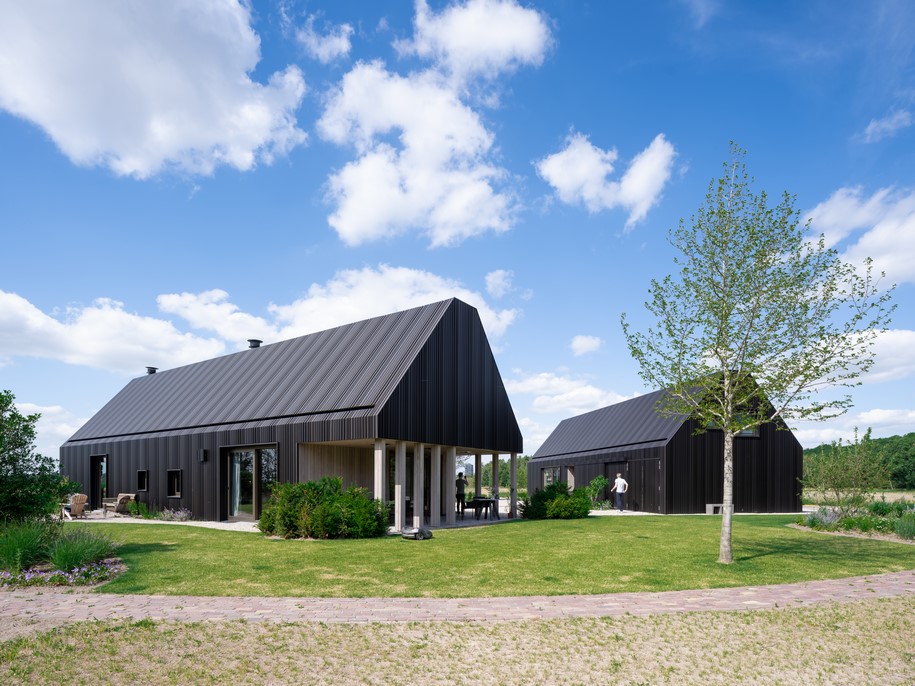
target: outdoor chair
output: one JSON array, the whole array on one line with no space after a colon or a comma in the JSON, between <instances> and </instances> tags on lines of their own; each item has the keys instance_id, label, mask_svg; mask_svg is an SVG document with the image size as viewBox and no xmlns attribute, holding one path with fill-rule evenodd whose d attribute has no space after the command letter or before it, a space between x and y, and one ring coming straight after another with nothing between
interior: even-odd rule
<instances>
[{"instance_id":1,"label":"outdoor chair","mask_svg":"<svg viewBox=\"0 0 915 686\"><path fill-rule=\"evenodd\" d=\"M135 494L131 493L119 493L117 498L107 498L103 499L103 509L106 516L108 512L112 512L116 514L128 514L128 504L135 499Z\"/></svg>"},{"instance_id":2,"label":"outdoor chair","mask_svg":"<svg viewBox=\"0 0 915 686\"><path fill-rule=\"evenodd\" d=\"M78 517L86 517L85 507L88 499L87 495L78 493L71 496L71 497L68 505L63 506L62 511L63 516L68 519L72 519Z\"/></svg>"}]
</instances>

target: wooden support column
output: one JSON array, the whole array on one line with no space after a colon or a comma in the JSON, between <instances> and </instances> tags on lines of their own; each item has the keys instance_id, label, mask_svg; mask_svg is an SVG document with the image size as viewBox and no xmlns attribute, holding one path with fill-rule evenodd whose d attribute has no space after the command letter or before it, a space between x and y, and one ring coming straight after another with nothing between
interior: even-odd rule
<instances>
[{"instance_id":1,"label":"wooden support column","mask_svg":"<svg viewBox=\"0 0 915 686\"><path fill-rule=\"evenodd\" d=\"M413 527L418 528L424 526L424 460L425 444L419 443L414 446L413 457Z\"/></svg>"},{"instance_id":2,"label":"wooden support column","mask_svg":"<svg viewBox=\"0 0 915 686\"><path fill-rule=\"evenodd\" d=\"M492 453L492 460L491 468L492 478L492 497L498 501L499 496L499 477L500 479L499 470L499 459L500 457L498 453ZM497 502L495 507L499 507Z\"/></svg>"},{"instance_id":3,"label":"wooden support column","mask_svg":"<svg viewBox=\"0 0 915 686\"><path fill-rule=\"evenodd\" d=\"M385 442L379 440L374 443L374 488L373 497L386 503L388 495L387 488L386 447Z\"/></svg>"},{"instance_id":4,"label":"wooden support column","mask_svg":"<svg viewBox=\"0 0 915 686\"><path fill-rule=\"evenodd\" d=\"M442 504L441 497L443 491L448 485L442 481L442 455L441 446L437 445L431 447L430 486L430 510L429 527L437 527L441 525L441 508Z\"/></svg>"},{"instance_id":5,"label":"wooden support column","mask_svg":"<svg viewBox=\"0 0 915 686\"><path fill-rule=\"evenodd\" d=\"M445 500L444 504L445 514L445 523L452 526L455 524L456 494L455 480L456 478L456 448L453 446L446 447L445 468L443 476Z\"/></svg>"},{"instance_id":6,"label":"wooden support column","mask_svg":"<svg viewBox=\"0 0 915 686\"><path fill-rule=\"evenodd\" d=\"M478 452L475 455L475 497L479 498L482 494L482 454Z\"/></svg>"},{"instance_id":7,"label":"wooden support column","mask_svg":"<svg viewBox=\"0 0 915 686\"><path fill-rule=\"evenodd\" d=\"M394 526L395 530L399 531L403 529L406 508L405 505L406 491L405 487L406 465L406 443L403 441L397 441L395 448L395 490Z\"/></svg>"},{"instance_id":8,"label":"wooden support column","mask_svg":"<svg viewBox=\"0 0 915 686\"><path fill-rule=\"evenodd\" d=\"M517 453L512 452L510 458L510 495L509 518L517 518Z\"/></svg>"}]
</instances>

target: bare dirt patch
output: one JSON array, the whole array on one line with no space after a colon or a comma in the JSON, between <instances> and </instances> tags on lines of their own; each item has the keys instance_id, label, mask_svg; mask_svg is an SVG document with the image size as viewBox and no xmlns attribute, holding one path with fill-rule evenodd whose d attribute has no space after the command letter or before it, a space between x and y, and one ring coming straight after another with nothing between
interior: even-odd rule
<instances>
[{"instance_id":1,"label":"bare dirt patch","mask_svg":"<svg viewBox=\"0 0 915 686\"><path fill-rule=\"evenodd\" d=\"M864 674L868 683L911 684L915 665L915 645L907 638L915 634L915 594L894 598L750 612L709 612L602 619L535 620L515 622L429 622L402 624L245 623L93 622L34 636L12 647L0 643L0 682L14 684L79 682L88 666L104 656L105 670L98 674L98 683L120 683L124 680L170 684L203 683L268 684L372 684L475 685L483 682L511 686L523 684L717 684L858 686Z\"/></svg>"}]
</instances>

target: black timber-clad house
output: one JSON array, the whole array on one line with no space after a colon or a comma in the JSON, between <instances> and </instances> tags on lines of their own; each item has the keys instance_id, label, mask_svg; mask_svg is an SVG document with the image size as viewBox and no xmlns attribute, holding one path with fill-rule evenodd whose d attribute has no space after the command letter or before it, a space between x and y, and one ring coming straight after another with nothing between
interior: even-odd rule
<instances>
[{"instance_id":1,"label":"black timber-clad house","mask_svg":"<svg viewBox=\"0 0 915 686\"><path fill-rule=\"evenodd\" d=\"M612 483L619 471L627 481L630 488L623 500L626 509L655 513L674 514L715 512L722 502L723 466L723 439L720 430L710 429L698 434L695 420L686 416L664 417L655 409L665 391L658 391L562 421L528 463L528 485L532 491L556 480L565 482L571 487L585 486L596 476L603 475ZM737 435L734 440L734 504L736 512L797 512L801 510L802 447L791 432L768 422L750 435Z\"/></svg>"},{"instance_id":2,"label":"black timber-clad house","mask_svg":"<svg viewBox=\"0 0 915 686\"><path fill-rule=\"evenodd\" d=\"M84 486L92 507L100 507L102 497L131 492L151 508L188 508L198 520L257 519L272 482L314 481L323 476L342 476L345 485L365 486L373 496L393 503L395 526L444 523L454 522L455 455L510 454L512 467L522 448L522 437L477 310L456 298L264 346L252 342L252 349L134 379L61 447L61 472Z\"/></svg>"}]
</instances>

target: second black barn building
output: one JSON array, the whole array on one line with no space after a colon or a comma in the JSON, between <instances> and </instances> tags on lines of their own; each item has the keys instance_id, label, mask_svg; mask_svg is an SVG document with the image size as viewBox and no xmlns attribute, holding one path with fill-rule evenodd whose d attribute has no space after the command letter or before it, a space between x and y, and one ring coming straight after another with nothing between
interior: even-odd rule
<instances>
[{"instance_id":1,"label":"second black barn building","mask_svg":"<svg viewBox=\"0 0 915 686\"><path fill-rule=\"evenodd\" d=\"M624 507L638 511L671 514L716 512L722 502L723 464L723 438L720 430L709 429L698 435L696 421L686 415L666 417L659 414L655 408L665 391L659 391L567 419L560 423L528 463L529 490L541 488L555 480L566 482L571 487L586 486L595 476L604 475L612 484L618 472L630 483ZM768 423L734 438L734 504L736 512L797 512L801 510L802 447L790 430Z\"/></svg>"}]
</instances>

